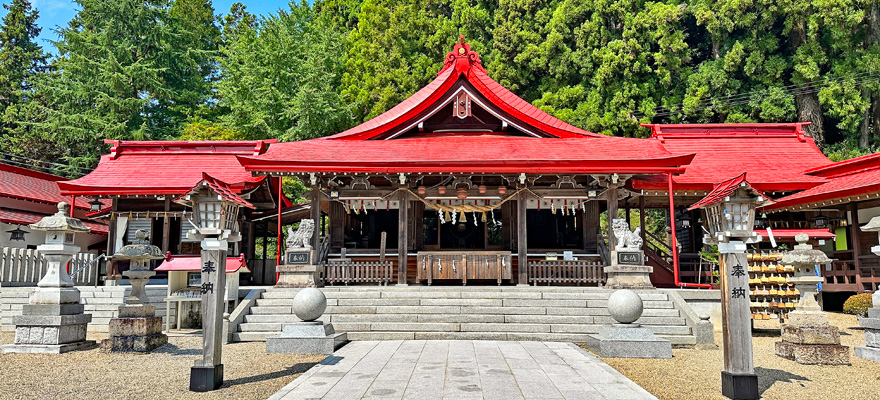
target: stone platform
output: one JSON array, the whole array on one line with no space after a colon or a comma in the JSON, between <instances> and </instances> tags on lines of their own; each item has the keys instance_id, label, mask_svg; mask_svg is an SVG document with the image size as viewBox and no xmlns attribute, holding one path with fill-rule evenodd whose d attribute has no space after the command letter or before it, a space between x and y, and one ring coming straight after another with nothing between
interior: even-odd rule
<instances>
[{"instance_id":1,"label":"stone platform","mask_svg":"<svg viewBox=\"0 0 880 400\"><path fill-rule=\"evenodd\" d=\"M412 340L408 341L364 341L350 343L312 368L272 396L270 400L323 398L342 399L379 398L386 399L493 399L504 400L527 399L657 399L655 397L597 358L571 343L541 342L447 340L437 341Z\"/></svg>"}]
</instances>

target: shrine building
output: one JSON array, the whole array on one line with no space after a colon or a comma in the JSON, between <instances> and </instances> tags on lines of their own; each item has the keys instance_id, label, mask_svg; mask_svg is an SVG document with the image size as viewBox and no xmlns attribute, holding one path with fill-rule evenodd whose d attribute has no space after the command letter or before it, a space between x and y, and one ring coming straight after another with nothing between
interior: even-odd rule
<instances>
[{"instance_id":1,"label":"shrine building","mask_svg":"<svg viewBox=\"0 0 880 400\"><path fill-rule=\"evenodd\" d=\"M312 244L327 267L322 278L329 284L365 282L391 284L568 284L599 285L615 238L607 232L608 216L627 218L634 229L640 225L647 265L655 266L651 278L656 287L672 287L711 283L711 264L699 252L704 248L698 214L686 211L719 183L745 173L749 183L776 201L758 221L763 234L782 241L805 229L831 251L849 252L837 258L849 261L849 290L875 288L880 274L872 264L865 276L859 254L878 241L852 227L872 216L858 211L880 205L862 202L880 195L876 179L853 190L841 175L877 170L878 156L836 164L825 157L804 130L805 123L753 124L650 124L651 137L644 139L607 136L585 131L551 116L512 93L488 76L477 53L462 39L446 57L437 77L409 98L379 116L334 136L279 144L275 140L236 142L161 142L113 141L111 151L88 176L59 184L64 196L112 198L113 205L94 214L111 218L108 250L123 245L137 226L151 228L153 243L174 254L198 254L198 243L185 240L185 210L170 201L207 175L223 182L256 207L241 214L242 241L230 254L243 254L253 272L250 284L273 284L275 263L282 262L280 250L271 257L264 252L274 243L281 249L283 228L306 217L315 220ZM281 194L281 177L298 177L308 188L309 203L294 205ZM648 214L664 219L665 235L648 232L645 225ZM818 205L837 194L843 197L834 207Z\"/></svg>"}]
</instances>

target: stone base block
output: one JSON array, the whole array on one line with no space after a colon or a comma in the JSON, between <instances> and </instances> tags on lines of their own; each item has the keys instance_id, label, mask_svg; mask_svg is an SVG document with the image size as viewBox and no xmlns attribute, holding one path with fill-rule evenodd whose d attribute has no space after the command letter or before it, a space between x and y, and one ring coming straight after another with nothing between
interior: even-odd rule
<instances>
[{"instance_id":1,"label":"stone base block","mask_svg":"<svg viewBox=\"0 0 880 400\"><path fill-rule=\"evenodd\" d=\"M792 343L781 341L775 343L775 349L776 355L802 364L811 365L850 365L849 350L849 346L833 345L808 345Z\"/></svg>"},{"instance_id":2,"label":"stone base block","mask_svg":"<svg viewBox=\"0 0 880 400\"><path fill-rule=\"evenodd\" d=\"M22 308L22 315L67 315L84 314L84 305L80 304L56 304L52 305L48 304L25 304Z\"/></svg>"},{"instance_id":3,"label":"stone base block","mask_svg":"<svg viewBox=\"0 0 880 400\"><path fill-rule=\"evenodd\" d=\"M149 352L167 343L168 339L166 335L161 333L152 335L138 336L112 336L104 341L103 346L114 352Z\"/></svg>"},{"instance_id":4,"label":"stone base block","mask_svg":"<svg viewBox=\"0 0 880 400\"><path fill-rule=\"evenodd\" d=\"M615 324L614 326L602 328L595 343L596 350L602 357L619 358L672 358L671 341L657 338L652 331L646 328L642 328L637 324Z\"/></svg>"},{"instance_id":5,"label":"stone base block","mask_svg":"<svg viewBox=\"0 0 880 400\"><path fill-rule=\"evenodd\" d=\"M223 363L216 366L195 366L191 367L190 385L189 390L196 392L206 392L219 389L223 384Z\"/></svg>"},{"instance_id":6,"label":"stone base block","mask_svg":"<svg viewBox=\"0 0 880 400\"><path fill-rule=\"evenodd\" d=\"M869 360L880 363L880 348L875 347L858 346L854 348L854 355L857 357Z\"/></svg>"},{"instance_id":7,"label":"stone base block","mask_svg":"<svg viewBox=\"0 0 880 400\"><path fill-rule=\"evenodd\" d=\"M837 327L828 325L820 326L795 326L786 324L782 326L781 337L784 342L799 344L816 345L840 345L840 340L839 330Z\"/></svg>"},{"instance_id":8,"label":"stone base block","mask_svg":"<svg viewBox=\"0 0 880 400\"><path fill-rule=\"evenodd\" d=\"M274 287L281 288L294 288L317 287L322 287L323 285L320 279L321 266L315 265L281 265L276 268L279 275L278 281Z\"/></svg>"},{"instance_id":9,"label":"stone base block","mask_svg":"<svg viewBox=\"0 0 880 400\"><path fill-rule=\"evenodd\" d=\"M131 306L125 305L127 306L119 306L119 318L136 318L151 317L155 317L155 306L149 305L143 305Z\"/></svg>"},{"instance_id":10,"label":"stone base block","mask_svg":"<svg viewBox=\"0 0 880 400\"><path fill-rule=\"evenodd\" d=\"M17 326L56 326L73 325L86 324L91 322L92 318L91 314L76 314L74 315L19 315L13 317L13 324Z\"/></svg>"},{"instance_id":11,"label":"stone base block","mask_svg":"<svg viewBox=\"0 0 880 400\"><path fill-rule=\"evenodd\" d=\"M60 345L85 341L87 330L87 324L57 325L30 326L22 325L16 325L14 345Z\"/></svg>"},{"instance_id":12,"label":"stone base block","mask_svg":"<svg viewBox=\"0 0 880 400\"><path fill-rule=\"evenodd\" d=\"M348 342L347 333L335 333L325 337L302 337L280 336L268 337L266 340L266 352L270 354L331 354L337 349L341 347Z\"/></svg>"},{"instance_id":13,"label":"stone base block","mask_svg":"<svg viewBox=\"0 0 880 400\"><path fill-rule=\"evenodd\" d=\"M80 304L80 294L79 290L73 287L38 287L29 297L29 304L44 305L75 304Z\"/></svg>"},{"instance_id":14,"label":"stone base block","mask_svg":"<svg viewBox=\"0 0 880 400\"><path fill-rule=\"evenodd\" d=\"M868 318L876 319L880 319L880 304L878 304L877 307L873 307L868 309L867 314Z\"/></svg>"},{"instance_id":15,"label":"stone base block","mask_svg":"<svg viewBox=\"0 0 880 400\"><path fill-rule=\"evenodd\" d=\"M650 289L654 288L649 276L653 271L653 267L649 266L640 266L614 265L603 267L608 279L603 287L609 289Z\"/></svg>"},{"instance_id":16,"label":"stone base block","mask_svg":"<svg viewBox=\"0 0 880 400\"><path fill-rule=\"evenodd\" d=\"M79 350L91 348L96 345L96 341L80 341L82 342L68 343L55 345L15 344L2 346L3 353L35 353L58 354Z\"/></svg>"},{"instance_id":17,"label":"stone base block","mask_svg":"<svg viewBox=\"0 0 880 400\"><path fill-rule=\"evenodd\" d=\"M829 324L827 316L821 311L793 311L789 313L786 323L793 326L804 326L809 327L822 326L826 326Z\"/></svg>"},{"instance_id":18,"label":"stone base block","mask_svg":"<svg viewBox=\"0 0 880 400\"><path fill-rule=\"evenodd\" d=\"M731 399L756 400L760 398L757 374L744 374L722 371L722 395Z\"/></svg>"},{"instance_id":19,"label":"stone base block","mask_svg":"<svg viewBox=\"0 0 880 400\"><path fill-rule=\"evenodd\" d=\"M865 339L867 347L871 347L880 348L880 330L874 329L865 329Z\"/></svg>"},{"instance_id":20,"label":"stone base block","mask_svg":"<svg viewBox=\"0 0 880 400\"><path fill-rule=\"evenodd\" d=\"M110 336L142 336L158 334L162 332L162 317L150 317L148 318L115 318L110 320L109 327L109 332Z\"/></svg>"},{"instance_id":21,"label":"stone base block","mask_svg":"<svg viewBox=\"0 0 880 400\"><path fill-rule=\"evenodd\" d=\"M862 318L860 322L860 326L866 329L869 329L880 330L880 318Z\"/></svg>"}]
</instances>

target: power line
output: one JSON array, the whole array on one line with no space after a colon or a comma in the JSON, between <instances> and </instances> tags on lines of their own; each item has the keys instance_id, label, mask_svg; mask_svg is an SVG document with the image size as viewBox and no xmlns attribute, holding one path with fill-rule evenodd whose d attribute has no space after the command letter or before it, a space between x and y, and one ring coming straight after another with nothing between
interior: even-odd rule
<instances>
[{"instance_id":1,"label":"power line","mask_svg":"<svg viewBox=\"0 0 880 400\"><path fill-rule=\"evenodd\" d=\"M66 168L70 168L83 170L90 173L91 169L90 168L75 166L73 165L63 164L35 159L23 156L1 152L0 151L0 155L26 160L29 162L53 165Z\"/></svg>"}]
</instances>

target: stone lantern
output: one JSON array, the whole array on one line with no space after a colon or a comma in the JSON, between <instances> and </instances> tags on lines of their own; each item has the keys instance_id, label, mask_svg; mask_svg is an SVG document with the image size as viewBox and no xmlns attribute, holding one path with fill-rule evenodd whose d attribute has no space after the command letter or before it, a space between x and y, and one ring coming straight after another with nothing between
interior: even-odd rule
<instances>
[{"instance_id":1,"label":"stone lantern","mask_svg":"<svg viewBox=\"0 0 880 400\"><path fill-rule=\"evenodd\" d=\"M230 242L240 241L237 219L238 211L241 206L253 208L251 204L236 194L227 184L203 173L203 179L186 194L174 201L192 208L190 223L194 228L187 233L188 238L201 241L201 308L203 332L203 358L195 362L190 375L190 390L200 392L212 391L220 388L223 382L222 346L223 340L223 315L225 308L226 268L226 255Z\"/></svg>"},{"instance_id":2,"label":"stone lantern","mask_svg":"<svg viewBox=\"0 0 880 400\"><path fill-rule=\"evenodd\" d=\"M877 362L880 362L880 290L876 290L872 296L872 308L868 309L867 314L867 318L861 318L859 322L861 327L865 329L865 335L866 345L854 347L854 352L855 356ZM877 232L880 236L880 216L875 216L865 225L861 227L861 230L867 232ZM880 256L880 245L871 247L871 252L876 255Z\"/></svg>"},{"instance_id":3,"label":"stone lantern","mask_svg":"<svg viewBox=\"0 0 880 400\"><path fill-rule=\"evenodd\" d=\"M823 281L822 277L816 275L816 267L832 262L822 251L813 249L808 242L809 236L801 232L795 238L798 243L793 250L783 255L782 263L795 266L795 275L791 280L800 292L800 299L795 311L790 312L788 322L782 326L781 341L775 343L775 351L778 356L804 364L849 365L849 347L840 345L840 337L838 327L830 326L826 316L815 299L817 284Z\"/></svg>"},{"instance_id":4,"label":"stone lantern","mask_svg":"<svg viewBox=\"0 0 880 400\"><path fill-rule=\"evenodd\" d=\"M708 232L703 241L708 244L717 244L720 254L724 369L722 373L722 394L728 398L739 399L759 399L757 376L754 369L748 280L746 248L747 244L759 242L762 237L754 231L755 209L767 202L766 196L749 184L744 173L739 176L718 184L706 197L690 207L689 210L702 209L704 225Z\"/></svg>"},{"instance_id":5,"label":"stone lantern","mask_svg":"<svg viewBox=\"0 0 880 400\"><path fill-rule=\"evenodd\" d=\"M132 288L130 295L126 300L126 304L120 307L118 317L110 320L109 331L110 335L109 344L111 351L131 351L146 352L167 343L167 336L161 333L161 317L155 317L155 306L150 305L146 294L145 287L149 278L156 274L150 268L150 261L164 258L160 249L156 246L150 245L147 241L147 233L143 230L138 230L135 235L137 239L136 243L124 246L116 254L112 256L113 260L130 260L130 269L122 274L128 278Z\"/></svg>"},{"instance_id":6,"label":"stone lantern","mask_svg":"<svg viewBox=\"0 0 880 400\"><path fill-rule=\"evenodd\" d=\"M80 293L69 276L66 267L71 258L80 251L80 247L74 244L76 233L86 233L90 231L79 219L69 217L69 204L60 202L56 214L45 217L29 227L46 233L46 242L37 248L46 261L47 269L37 288L29 297L29 303L23 306L22 315L12 318L15 325L15 343L3 347L3 353L62 353L93 345L95 341L86 341L87 325L91 320L91 315L83 313L84 308L80 301Z\"/></svg>"}]
</instances>

